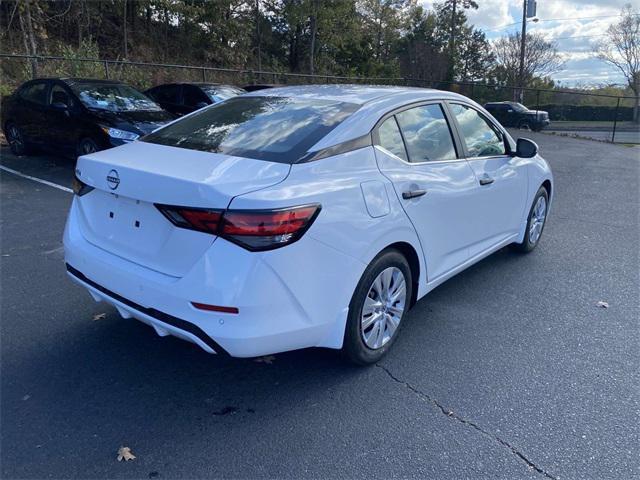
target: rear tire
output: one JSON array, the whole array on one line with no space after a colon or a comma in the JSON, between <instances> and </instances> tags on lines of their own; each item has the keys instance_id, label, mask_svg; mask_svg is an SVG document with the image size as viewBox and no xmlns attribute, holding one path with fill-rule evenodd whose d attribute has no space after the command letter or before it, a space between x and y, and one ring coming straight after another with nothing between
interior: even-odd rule
<instances>
[{"instance_id":1,"label":"rear tire","mask_svg":"<svg viewBox=\"0 0 640 480\"><path fill-rule=\"evenodd\" d=\"M17 156L22 156L31 154L32 149L25 139L24 135L22 131L16 124L12 123L8 123L5 128L5 136L10 147L12 153Z\"/></svg>"},{"instance_id":2,"label":"rear tire","mask_svg":"<svg viewBox=\"0 0 640 480\"><path fill-rule=\"evenodd\" d=\"M529 253L537 246L539 242L546 223L547 214L548 210L549 198L546 188L541 186L535 196L528 216L524 239L522 243L514 243L513 246L517 251L524 253Z\"/></svg>"},{"instance_id":3,"label":"rear tire","mask_svg":"<svg viewBox=\"0 0 640 480\"><path fill-rule=\"evenodd\" d=\"M76 151L78 157L80 156L89 154L97 152L99 150L98 146L96 142L90 138L84 138L79 141L77 146Z\"/></svg>"},{"instance_id":4,"label":"rear tire","mask_svg":"<svg viewBox=\"0 0 640 480\"><path fill-rule=\"evenodd\" d=\"M529 122L525 120L526 121L523 121L519 122L518 127L518 129L525 130L531 130L531 127Z\"/></svg>"},{"instance_id":5,"label":"rear tire","mask_svg":"<svg viewBox=\"0 0 640 480\"><path fill-rule=\"evenodd\" d=\"M343 352L348 360L358 365L369 365L377 362L387 353L397 339L402 323L410 306L413 286L410 267L405 257L397 250L386 250L379 254L367 267L357 286L350 303L345 332Z\"/></svg>"}]
</instances>

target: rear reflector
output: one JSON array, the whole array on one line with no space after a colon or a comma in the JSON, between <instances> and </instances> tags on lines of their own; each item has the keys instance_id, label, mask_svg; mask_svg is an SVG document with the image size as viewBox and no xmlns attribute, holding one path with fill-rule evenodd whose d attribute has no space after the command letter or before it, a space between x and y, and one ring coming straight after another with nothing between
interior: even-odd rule
<instances>
[{"instance_id":1,"label":"rear reflector","mask_svg":"<svg viewBox=\"0 0 640 480\"><path fill-rule=\"evenodd\" d=\"M320 212L321 207L317 204L270 210L217 210L161 205L155 205L173 224L179 227L195 230L220 236L245 248L252 251L260 251L273 249L290 244L301 238Z\"/></svg>"},{"instance_id":2,"label":"rear reflector","mask_svg":"<svg viewBox=\"0 0 640 480\"><path fill-rule=\"evenodd\" d=\"M219 312L223 313L238 314L240 310L236 307L219 306L199 303L195 302L190 302L194 307L201 310Z\"/></svg>"}]
</instances>

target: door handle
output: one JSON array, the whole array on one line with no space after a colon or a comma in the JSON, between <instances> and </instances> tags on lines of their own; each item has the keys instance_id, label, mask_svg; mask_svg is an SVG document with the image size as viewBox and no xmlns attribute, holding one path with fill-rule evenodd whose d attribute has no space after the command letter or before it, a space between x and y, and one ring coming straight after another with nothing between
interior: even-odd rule
<instances>
[{"instance_id":1,"label":"door handle","mask_svg":"<svg viewBox=\"0 0 640 480\"><path fill-rule=\"evenodd\" d=\"M485 174L484 176L479 179L479 182L482 186L491 184L495 181L494 178L490 177L490 176Z\"/></svg>"},{"instance_id":2,"label":"door handle","mask_svg":"<svg viewBox=\"0 0 640 480\"><path fill-rule=\"evenodd\" d=\"M425 190L409 190L411 191L406 191L402 193L402 197L406 200L414 198L420 197L426 194L428 192Z\"/></svg>"}]
</instances>

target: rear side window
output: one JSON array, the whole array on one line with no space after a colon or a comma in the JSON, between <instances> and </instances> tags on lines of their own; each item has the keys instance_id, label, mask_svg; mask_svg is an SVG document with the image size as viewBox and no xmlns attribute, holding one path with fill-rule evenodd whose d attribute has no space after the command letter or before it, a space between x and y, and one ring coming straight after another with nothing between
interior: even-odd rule
<instances>
[{"instance_id":1,"label":"rear side window","mask_svg":"<svg viewBox=\"0 0 640 480\"><path fill-rule=\"evenodd\" d=\"M395 117L392 116L381 124L378 130L379 141L379 145L400 158L408 162L408 160L403 140L398 126Z\"/></svg>"},{"instance_id":2,"label":"rear side window","mask_svg":"<svg viewBox=\"0 0 640 480\"><path fill-rule=\"evenodd\" d=\"M409 157L411 162L421 162L451 160L457 158L452 136L441 106L436 104L412 108L401 112L396 115L398 123L404 136Z\"/></svg>"},{"instance_id":3,"label":"rear side window","mask_svg":"<svg viewBox=\"0 0 640 480\"><path fill-rule=\"evenodd\" d=\"M183 103L188 106L196 106L200 103L208 104L207 98L205 94L198 88L194 86L190 85L184 85L183 96Z\"/></svg>"},{"instance_id":4,"label":"rear side window","mask_svg":"<svg viewBox=\"0 0 640 480\"><path fill-rule=\"evenodd\" d=\"M47 83L42 82L29 85L23 88L20 92L20 97L28 101L39 104L44 105L46 104L46 100Z\"/></svg>"},{"instance_id":5,"label":"rear side window","mask_svg":"<svg viewBox=\"0 0 640 480\"><path fill-rule=\"evenodd\" d=\"M179 85L168 85L164 86L160 86L150 90L150 95L154 100L165 103L172 103L177 104L179 99Z\"/></svg>"},{"instance_id":6,"label":"rear side window","mask_svg":"<svg viewBox=\"0 0 640 480\"><path fill-rule=\"evenodd\" d=\"M142 140L151 143L284 163L296 163L310 148L350 115L358 109L359 105L336 101L268 96L240 96L212 106L182 119L146 136Z\"/></svg>"}]
</instances>

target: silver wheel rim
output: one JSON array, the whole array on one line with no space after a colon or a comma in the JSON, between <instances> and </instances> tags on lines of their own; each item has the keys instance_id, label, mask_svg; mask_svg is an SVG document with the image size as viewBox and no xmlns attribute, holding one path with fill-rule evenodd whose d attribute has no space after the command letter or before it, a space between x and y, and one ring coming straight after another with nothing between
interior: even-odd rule
<instances>
[{"instance_id":1,"label":"silver wheel rim","mask_svg":"<svg viewBox=\"0 0 640 480\"><path fill-rule=\"evenodd\" d=\"M546 213L547 207L546 200L544 196L540 196L537 201L533 209L530 223L529 232L529 241L531 245L536 244L539 239L543 229L546 218Z\"/></svg>"},{"instance_id":2,"label":"silver wheel rim","mask_svg":"<svg viewBox=\"0 0 640 480\"><path fill-rule=\"evenodd\" d=\"M365 299L362 311L360 329L362 338L366 346L375 350L383 347L394 335L401 321L406 302L406 281L403 273L398 267L389 267L381 272L373 282Z\"/></svg>"},{"instance_id":3,"label":"silver wheel rim","mask_svg":"<svg viewBox=\"0 0 640 480\"><path fill-rule=\"evenodd\" d=\"M9 137L8 140L9 144L17 150L22 149L23 145L23 141L21 135L19 131L16 126L11 126L7 132Z\"/></svg>"}]
</instances>

